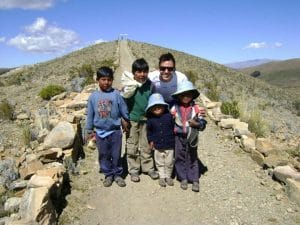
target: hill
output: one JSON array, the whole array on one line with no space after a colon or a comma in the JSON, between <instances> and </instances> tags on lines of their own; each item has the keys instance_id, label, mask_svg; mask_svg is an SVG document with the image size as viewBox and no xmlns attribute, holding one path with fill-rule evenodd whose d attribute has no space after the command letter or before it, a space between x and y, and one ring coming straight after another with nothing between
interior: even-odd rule
<instances>
[{"instance_id":1,"label":"hill","mask_svg":"<svg viewBox=\"0 0 300 225\"><path fill-rule=\"evenodd\" d=\"M250 74L256 71L260 71L260 75L258 78L263 80L271 84L285 89L292 90L296 92L300 95L300 59L290 59L288 60L276 62L272 62L265 64L253 67L248 68L241 70L245 73Z\"/></svg>"},{"instance_id":2,"label":"hill","mask_svg":"<svg viewBox=\"0 0 300 225\"><path fill-rule=\"evenodd\" d=\"M255 60L251 60L236 62L224 64L226 66L234 69L238 69L238 70L250 67L252 67L267 63L274 61L275 60L269 59L253 59Z\"/></svg>"},{"instance_id":3,"label":"hill","mask_svg":"<svg viewBox=\"0 0 300 225\"><path fill-rule=\"evenodd\" d=\"M219 64L182 52L145 43L133 41L128 41L129 48L135 58L144 57L149 63L151 69L157 67L159 57L162 53L171 52L176 57L176 66L177 70L186 73L199 89L203 93L207 95L215 101L220 101L224 102L233 101L237 101L245 117L249 117L250 113L254 111L259 111L267 126L267 135L279 135L282 140L292 140L299 134L300 128L300 122L297 116L297 103L299 100L293 92L272 86L258 79L256 79L242 72L231 69L223 65ZM74 91L72 84L74 81L74 76L80 76L82 68L89 68L94 71L104 60L114 62L114 66L118 68L118 41L112 41L87 47L64 56L44 63L40 63L32 66L15 69L3 74L0 78L0 101L8 100L14 107L15 116L21 113L33 113L37 110L45 107L47 101L41 99L38 94L42 88L50 84L57 84L65 87L67 91ZM13 145L17 145L21 143L13 141ZM122 75L119 71L116 77ZM3 130L6 131L5 126L1 126ZM10 143L9 139L2 138Z\"/></svg>"},{"instance_id":4,"label":"hill","mask_svg":"<svg viewBox=\"0 0 300 225\"><path fill-rule=\"evenodd\" d=\"M33 175L33 171L39 165L51 172L47 174L48 178L56 177L61 183L51 181L52 187L40 187L41 183L19 182L8 186L19 188L22 184L23 190L15 192L15 196L22 196L18 214L14 214L5 220L13 218L21 218L22 222L18 221L9 224L29 224L28 219L44 222L57 219L52 205L57 205L55 210L59 215L59 224L107 224L146 224L165 224L169 223L194 224L297 224L299 210L296 205L288 200L284 193L284 188L273 181L269 174L274 175L275 166L290 163L300 168L298 158L285 161L289 156L274 158L275 154L279 154L278 148L270 150L270 144L261 153L251 147L242 151L241 144L233 131L222 126L217 127L211 117L207 117L208 126L199 139L198 152L205 176L201 176L201 190L199 194L181 190L177 181L173 187L163 188L142 173L140 183L130 182L130 176L126 176L127 188L120 188L114 184L110 189L102 186L103 174L99 174L97 150L81 145L81 126L84 121L87 99L91 91L96 90L96 85L88 85L83 92L73 93L77 90L72 84L87 73L93 72L100 64L108 63L116 69L114 85L118 85L122 71L129 68L135 57L144 57L149 61L151 68L155 68L160 54L169 50L176 56L178 70L185 72L196 85L202 93L221 101L230 101L235 100L251 109L257 108L270 123L271 133L277 138L276 143L284 144L284 152L299 142L299 121L293 111L293 96L279 88L274 88L262 81L215 63L185 53L148 44L130 41L129 46L125 43L110 42L92 46L51 61L11 71L0 77L1 87L1 102L7 100L14 108L14 113L17 119L12 121L0 120L0 147L1 159L11 155L16 158L16 164L22 179L32 179L40 170ZM47 118L49 123L49 130L61 121L64 126L50 131L56 131L56 137L52 146L58 147L58 142L70 138L59 132L72 133L68 128L77 127L77 133L73 135L74 141L72 147L66 145L55 148L48 149L46 143L48 128L43 123ZM59 84L66 88L67 92L57 95L49 101L38 96L39 91L50 83ZM64 184L57 170L53 170L56 165L66 168ZM31 134L34 141L22 143L23 136ZM40 109L48 110L48 118L42 117ZM0 195L5 203L9 202L1 189ZM5 216L7 212L1 208L2 202L0 202L0 213ZM42 189L45 197L36 198ZM249 159L249 154L259 165ZM261 145L272 142L257 142ZM260 167L268 164L267 170ZM249 137L254 137L247 129ZM125 169L127 164L123 154ZM266 157L269 161L262 164ZM174 207L165 207L167 203ZM237 127L235 131L243 131ZM295 190L295 198L299 196ZM219 103L216 108L209 110L219 109ZM125 144L122 150L125 154ZM45 170L40 174L46 174Z\"/></svg>"}]
</instances>

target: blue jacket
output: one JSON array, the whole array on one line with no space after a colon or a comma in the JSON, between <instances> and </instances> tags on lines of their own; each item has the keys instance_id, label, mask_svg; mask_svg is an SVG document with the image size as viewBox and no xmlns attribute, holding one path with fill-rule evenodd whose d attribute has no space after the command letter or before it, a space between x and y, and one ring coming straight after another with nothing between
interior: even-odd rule
<instances>
[{"instance_id":1,"label":"blue jacket","mask_svg":"<svg viewBox=\"0 0 300 225\"><path fill-rule=\"evenodd\" d=\"M159 150L160 149L174 149L175 145L174 128L174 120L171 114L167 111L167 112L160 116L159 117L155 116L148 117L147 124L147 134L148 142L154 142L154 148Z\"/></svg>"},{"instance_id":2,"label":"blue jacket","mask_svg":"<svg viewBox=\"0 0 300 225\"><path fill-rule=\"evenodd\" d=\"M86 128L88 131L92 131L94 127L98 130L111 131L120 129L121 123L121 118L124 118L125 120L129 120L129 115L128 110L126 104L123 99L118 90L112 88L106 92L99 90L92 93L88 99L87 114Z\"/></svg>"}]
</instances>

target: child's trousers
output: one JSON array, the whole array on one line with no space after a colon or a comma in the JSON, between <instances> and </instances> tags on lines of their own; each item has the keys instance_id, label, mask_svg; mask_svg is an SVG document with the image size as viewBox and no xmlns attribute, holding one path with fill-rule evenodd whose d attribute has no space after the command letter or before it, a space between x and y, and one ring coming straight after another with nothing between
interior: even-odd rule
<instances>
[{"instance_id":1,"label":"child's trousers","mask_svg":"<svg viewBox=\"0 0 300 225\"><path fill-rule=\"evenodd\" d=\"M165 178L171 178L171 175L173 170L174 160L174 151L173 149L157 150L155 148L154 154L155 164L159 174L159 177L164 179Z\"/></svg>"},{"instance_id":2,"label":"child's trousers","mask_svg":"<svg viewBox=\"0 0 300 225\"><path fill-rule=\"evenodd\" d=\"M175 136L175 163L176 175L178 179L178 180L182 181L183 180L187 180L190 182L199 182L200 175L199 170L197 147L193 148L188 145L187 138L179 136Z\"/></svg>"},{"instance_id":3,"label":"child's trousers","mask_svg":"<svg viewBox=\"0 0 300 225\"><path fill-rule=\"evenodd\" d=\"M100 138L97 134L96 137L96 141L98 152L98 159L100 166L102 172L104 173L105 177L114 176L121 176L123 172L123 170L121 162L121 152L122 138L122 134L121 130L116 130L111 134L106 137L102 138Z\"/></svg>"},{"instance_id":4,"label":"child's trousers","mask_svg":"<svg viewBox=\"0 0 300 225\"><path fill-rule=\"evenodd\" d=\"M130 174L138 174L140 171L144 173L148 173L152 171L154 171L154 161L148 144L146 132L146 123L144 122L137 122L131 121L130 135L129 136L127 140L127 144L126 148L127 152L128 169Z\"/></svg>"}]
</instances>

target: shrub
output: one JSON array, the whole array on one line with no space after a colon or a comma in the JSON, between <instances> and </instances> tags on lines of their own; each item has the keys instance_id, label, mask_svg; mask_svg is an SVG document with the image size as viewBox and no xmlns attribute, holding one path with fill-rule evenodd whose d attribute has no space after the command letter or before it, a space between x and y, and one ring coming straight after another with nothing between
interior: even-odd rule
<instances>
[{"instance_id":1,"label":"shrub","mask_svg":"<svg viewBox=\"0 0 300 225\"><path fill-rule=\"evenodd\" d=\"M251 132L255 133L257 137L264 137L266 134L267 129L267 125L265 121L263 119L260 112L261 111L255 110L250 114L250 116L246 122L248 123L249 127L248 127Z\"/></svg>"},{"instance_id":2,"label":"shrub","mask_svg":"<svg viewBox=\"0 0 300 225\"><path fill-rule=\"evenodd\" d=\"M13 109L12 105L10 105L8 101L5 99L4 101L0 103L0 119L7 119L12 120L13 118Z\"/></svg>"},{"instance_id":3,"label":"shrub","mask_svg":"<svg viewBox=\"0 0 300 225\"><path fill-rule=\"evenodd\" d=\"M29 145L30 147L31 137L31 131L30 127L28 123L24 123L22 126L22 134L23 144L28 147Z\"/></svg>"},{"instance_id":4,"label":"shrub","mask_svg":"<svg viewBox=\"0 0 300 225\"><path fill-rule=\"evenodd\" d=\"M218 89L218 81L216 77L214 75L210 81L205 81L205 85L207 89L207 93L206 93L208 98L213 101L219 101L220 95L220 93Z\"/></svg>"},{"instance_id":5,"label":"shrub","mask_svg":"<svg viewBox=\"0 0 300 225\"><path fill-rule=\"evenodd\" d=\"M234 101L230 102L226 102L222 103L221 108L221 112L224 114L233 116L233 118L238 118L240 116L240 112L239 108L238 103L237 101Z\"/></svg>"},{"instance_id":6,"label":"shrub","mask_svg":"<svg viewBox=\"0 0 300 225\"><path fill-rule=\"evenodd\" d=\"M65 88L59 85L49 84L51 85L49 85L41 90L39 93L39 96L45 100L50 100L51 98L52 97L61 93L65 91Z\"/></svg>"}]
</instances>

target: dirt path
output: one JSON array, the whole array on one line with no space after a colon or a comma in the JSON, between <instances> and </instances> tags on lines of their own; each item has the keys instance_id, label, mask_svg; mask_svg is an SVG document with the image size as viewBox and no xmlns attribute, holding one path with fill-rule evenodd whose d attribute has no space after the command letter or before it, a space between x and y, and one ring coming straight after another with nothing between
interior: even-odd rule
<instances>
[{"instance_id":1,"label":"dirt path","mask_svg":"<svg viewBox=\"0 0 300 225\"><path fill-rule=\"evenodd\" d=\"M116 69L115 74L114 86L118 88L122 87L121 86L121 74L125 71L131 71L131 66L133 62L135 59L132 54L129 50L128 48L128 44L127 40L121 40L118 45L119 61L119 67Z\"/></svg>"},{"instance_id":2,"label":"dirt path","mask_svg":"<svg viewBox=\"0 0 300 225\"><path fill-rule=\"evenodd\" d=\"M300 223L299 207L288 200L281 186L270 178L266 171L262 170L250 159L249 155L245 153L231 140L226 139L221 132L210 120L207 129L201 134L198 151L201 160L208 170L200 179L200 193L191 192L191 185L187 191L181 190L179 182L175 181L175 186L164 188L160 187L156 181L152 181L148 176L142 175L140 183L132 183L128 177L126 178L127 186L123 188L118 187L115 183L109 188L105 188L102 183L104 176L98 173L97 155L96 151L88 150L85 159L80 166L81 176L71 177L72 193L67 196L68 204L60 217L59 224L86 225L135 225L139 224L148 225L178 224L183 225L256 225L262 224L267 225L295 225Z\"/></svg>"}]
</instances>

